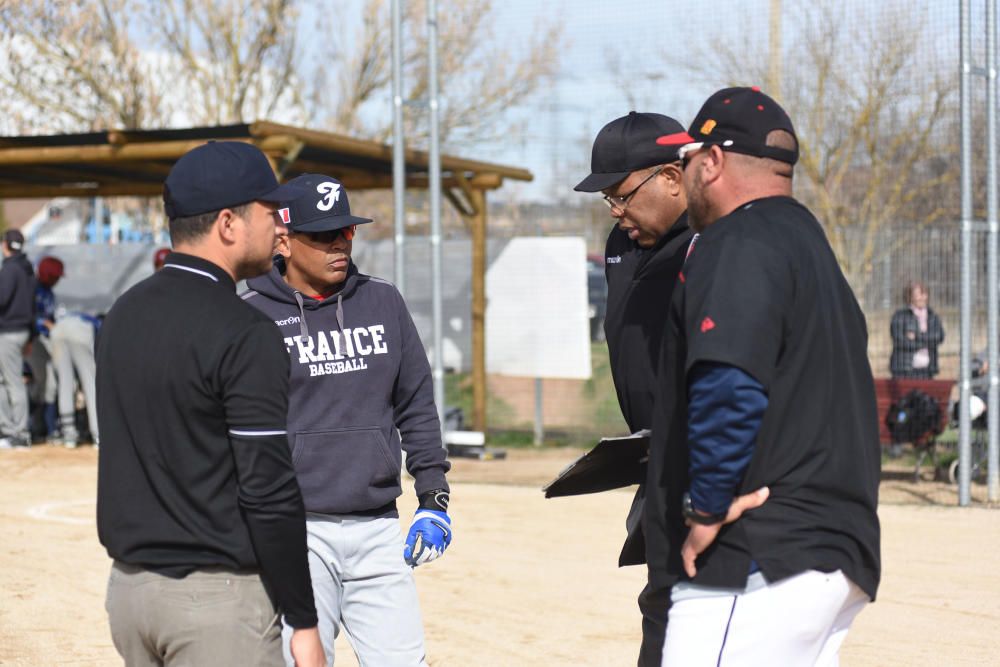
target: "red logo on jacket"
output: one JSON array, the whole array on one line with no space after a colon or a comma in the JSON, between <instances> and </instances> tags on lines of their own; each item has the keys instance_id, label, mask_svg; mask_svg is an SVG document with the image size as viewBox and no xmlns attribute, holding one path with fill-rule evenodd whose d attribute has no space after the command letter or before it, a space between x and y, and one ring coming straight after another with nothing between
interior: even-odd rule
<instances>
[{"instance_id":1,"label":"red logo on jacket","mask_svg":"<svg viewBox=\"0 0 1000 667\"><path fill-rule=\"evenodd\" d=\"M702 321L700 327L701 332L704 333L709 331L715 328L715 324L713 320L709 317L705 317Z\"/></svg>"}]
</instances>

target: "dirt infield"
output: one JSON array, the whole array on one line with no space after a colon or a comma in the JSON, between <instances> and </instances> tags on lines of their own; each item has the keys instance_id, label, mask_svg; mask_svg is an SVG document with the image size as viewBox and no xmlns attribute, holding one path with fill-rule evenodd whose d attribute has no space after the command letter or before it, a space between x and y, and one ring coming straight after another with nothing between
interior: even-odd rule
<instances>
[{"instance_id":1,"label":"dirt infield","mask_svg":"<svg viewBox=\"0 0 1000 667\"><path fill-rule=\"evenodd\" d=\"M635 597L644 579L640 568L614 568L631 494L623 492L545 501L538 487L579 453L568 449L539 452L513 451L506 461L457 461L452 475L455 542L444 559L416 570L427 635L428 658L431 667L595 665L633 665L639 636ZM882 508L884 577L879 600L860 615L841 653L844 666L1000 664L1000 512L980 507L956 509L954 489L943 484L893 479L884 483ZM103 603L109 560L97 540L93 521L97 455L90 447L73 450L38 447L26 452L0 451L0 594L0 665L120 665L109 638ZM357 665L346 644L341 642L337 666ZM400 506L405 517L414 509L408 492ZM983 498L983 487L974 487L974 498Z\"/></svg>"}]
</instances>

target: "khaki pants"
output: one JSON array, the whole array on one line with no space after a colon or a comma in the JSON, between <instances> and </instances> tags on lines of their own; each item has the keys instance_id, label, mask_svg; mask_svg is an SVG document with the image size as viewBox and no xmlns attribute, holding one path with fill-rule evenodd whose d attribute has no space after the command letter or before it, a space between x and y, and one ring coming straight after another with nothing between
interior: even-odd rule
<instances>
[{"instance_id":1,"label":"khaki pants","mask_svg":"<svg viewBox=\"0 0 1000 667\"><path fill-rule=\"evenodd\" d=\"M109 578L106 603L113 642L127 667L176 667L229 666L233 667L283 665L280 620L258 574L239 574L212 569L199 570L182 579L174 579L137 567L115 562Z\"/></svg>"}]
</instances>

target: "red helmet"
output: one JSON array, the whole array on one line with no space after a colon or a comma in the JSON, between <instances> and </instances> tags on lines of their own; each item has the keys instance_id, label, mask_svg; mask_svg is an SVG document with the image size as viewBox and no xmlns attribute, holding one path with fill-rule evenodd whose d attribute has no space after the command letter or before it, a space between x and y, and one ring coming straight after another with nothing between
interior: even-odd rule
<instances>
[{"instance_id":1,"label":"red helmet","mask_svg":"<svg viewBox=\"0 0 1000 667\"><path fill-rule=\"evenodd\" d=\"M64 265L62 261L55 257L51 256L45 256L39 260L37 268L37 279L40 284L51 289L64 275Z\"/></svg>"},{"instance_id":2,"label":"red helmet","mask_svg":"<svg viewBox=\"0 0 1000 667\"><path fill-rule=\"evenodd\" d=\"M164 247L155 251L153 258L154 270L158 270L163 267L167 256L171 251L170 248Z\"/></svg>"}]
</instances>

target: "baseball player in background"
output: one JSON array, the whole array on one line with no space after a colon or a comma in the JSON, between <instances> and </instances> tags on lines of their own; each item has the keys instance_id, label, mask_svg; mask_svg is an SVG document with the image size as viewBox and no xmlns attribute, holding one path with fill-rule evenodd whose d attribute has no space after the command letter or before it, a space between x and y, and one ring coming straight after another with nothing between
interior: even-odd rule
<instances>
[{"instance_id":1,"label":"baseball player in background","mask_svg":"<svg viewBox=\"0 0 1000 667\"><path fill-rule=\"evenodd\" d=\"M327 176L306 173L288 184L307 190L308 195L278 209L289 230L287 247L278 249L286 264L283 277L276 266L270 274L250 280L244 298L278 325L291 361L288 427L297 474L306 505L310 568L324 648L332 665L335 638L345 629L361 665L376 667L414 667L425 664L423 631L412 567L439 558L453 539L448 510L449 489L445 476L450 467L442 442L428 359L401 295L391 283L360 273L350 258L356 227L372 221L351 215L347 193L339 181ZM401 449L405 449L407 470L414 476L419 506L404 543L401 539L395 499L400 495Z\"/></svg>"},{"instance_id":2,"label":"baseball player in background","mask_svg":"<svg viewBox=\"0 0 1000 667\"><path fill-rule=\"evenodd\" d=\"M875 596L880 576L880 529L876 513L880 462L877 414L864 317L816 218L792 197L793 166L798 159L798 143L790 118L776 102L755 88L728 88L711 95L697 115L681 153L690 224L700 235L674 292L661 359L661 389L651 442L647 523L649 563L675 580L663 659L663 665L836 665L839 648L856 614Z\"/></svg>"},{"instance_id":3,"label":"baseball player in background","mask_svg":"<svg viewBox=\"0 0 1000 667\"><path fill-rule=\"evenodd\" d=\"M686 202L677 150L685 142L686 130L676 120L659 114L632 112L605 125L593 143L591 174L575 187L575 191L601 192L615 222L607 238L605 270L608 287L607 312L604 324L612 373L622 414L632 433L651 427L659 348L672 292L693 233L687 225ZM642 613L642 638L638 666L659 666L670 601L670 586L661 581L660 572L651 572L637 602ZM626 522L628 535L619 559L619 566L645 564L645 542L641 524L645 495L645 483L639 486ZM656 138L670 134L678 138L674 144L657 145Z\"/></svg>"}]
</instances>

